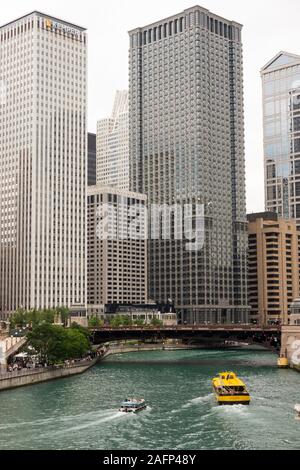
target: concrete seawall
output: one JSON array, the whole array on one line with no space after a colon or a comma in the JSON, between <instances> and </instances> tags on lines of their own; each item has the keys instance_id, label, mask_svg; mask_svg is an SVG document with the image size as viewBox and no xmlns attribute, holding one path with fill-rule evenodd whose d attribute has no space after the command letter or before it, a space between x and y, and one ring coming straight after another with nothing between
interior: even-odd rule
<instances>
[{"instance_id":1,"label":"concrete seawall","mask_svg":"<svg viewBox=\"0 0 300 470\"><path fill-rule=\"evenodd\" d=\"M96 364L99 359L98 356L96 359L82 363L66 367L55 369L50 368L46 369L29 371L23 371L17 372L7 373L0 375L0 392L7 390L21 387L40 383L48 381L67 377L83 373Z\"/></svg>"},{"instance_id":2,"label":"concrete seawall","mask_svg":"<svg viewBox=\"0 0 300 470\"><path fill-rule=\"evenodd\" d=\"M293 364L291 361L290 365L290 369L296 370L296 371L300 372L300 365Z\"/></svg>"},{"instance_id":3,"label":"concrete seawall","mask_svg":"<svg viewBox=\"0 0 300 470\"><path fill-rule=\"evenodd\" d=\"M100 361L111 355L123 354L137 352L165 351L168 352L168 351L187 350L191 350L202 349L201 347L189 346L179 346L181 345L168 346L161 344L146 346L126 346L114 347L110 347L106 352L101 358Z\"/></svg>"}]
</instances>

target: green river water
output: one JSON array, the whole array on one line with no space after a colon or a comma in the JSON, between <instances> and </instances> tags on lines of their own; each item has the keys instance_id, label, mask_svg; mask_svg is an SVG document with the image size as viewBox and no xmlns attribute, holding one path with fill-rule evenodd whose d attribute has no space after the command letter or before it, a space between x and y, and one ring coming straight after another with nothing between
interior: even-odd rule
<instances>
[{"instance_id":1,"label":"green river water","mask_svg":"<svg viewBox=\"0 0 300 470\"><path fill-rule=\"evenodd\" d=\"M82 375L0 393L0 449L132 449L158 450L245 449L300 449L300 421L295 420L294 404L300 403L300 374L291 370L278 370L276 366L277 356L268 351L232 350L192 350L186 351L164 351L135 353L113 356ZM252 401L250 406L220 407L216 405L211 389L211 378L223 370L233 370L245 381L251 393ZM144 397L148 404L147 410L136 415L118 413L119 403L128 396Z\"/></svg>"}]
</instances>

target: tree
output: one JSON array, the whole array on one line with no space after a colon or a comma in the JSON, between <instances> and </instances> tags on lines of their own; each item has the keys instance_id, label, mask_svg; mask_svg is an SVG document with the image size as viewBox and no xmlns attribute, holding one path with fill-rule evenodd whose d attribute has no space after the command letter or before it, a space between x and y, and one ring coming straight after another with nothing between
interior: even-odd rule
<instances>
[{"instance_id":1,"label":"tree","mask_svg":"<svg viewBox=\"0 0 300 470\"><path fill-rule=\"evenodd\" d=\"M121 315L117 315L111 319L110 322L110 326L113 328L117 328L125 326L130 326L132 325L132 321L130 317L129 316Z\"/></svg>"},{"instance_id":2,"label":"tree","mask_svg":"<svg viewBox=\"0 0 300 470\"><path fill-rule=\"evenodd\" d=\"M10 320L10 328L13 329L17 327L22 328L26 326L27 324L27 318L26 311L23 309L19 309L10 317L9 322Z\"/></svg>"},{"instance_id":3,"label":"tree","mask_svg":"<svg viewBox=\"0 0 300 470\"><path fill-rule=\"evenodd\" d=\"M163 325L163 321L160 320L156 318L153 318L151 321L151 326L160 327L164 326Z\"/></svg>"},{"instance_id":4,"label":"tree","mask_svg":"<svg viewBox=\"0 0 300 470\"><path fill-rule=\"evenodd\" d=\"M104 323L102 319L101 321L97 316L93 316L89 318L88 324L90 328L99 328L103 327Z\"/></svg>"},{"instance_id":5,"label":"tree","mask_svg":"<svg viewBox=\"0 0 300 470\"><path fill-rule=\"evenodd\" d=\"M30 310L18 309L10 318L10 325L11 329L18 327L21 328L28 326L33 328L43 323L53 324L55 320L55 317L59 316L63 325L67 326L70 313L68 309L64 307L60 307L55 310L51 309L39 310L34 309Z\"/></svg>"},{"instance_id":6,"label":"tree","mask_svg":"<svg viewBox=\"0 0 300 470\"><path fill-rule=\"evenodd\" d=\"M68 308L64 307L60 307L55 310L55 313L60 316L61 321L64 326L67 326L70 315L70 312Z\"/></svg>"},{"instance_id":7,"label":"tree","mask_svg":"<svg viewBox=\"0 0 300 470\"><path fill-rule=\"evenodd\" d=\"M43 323L34 327L31 331L27 333L28 342L28 346L31 346L42 359L51 363L55 363L70 359L81 357L89 350L90 346L89 340L85 334L76 328L66 329L60 326L54 325L47 323Z\"/></svg>"},{"instance_id":8,"label":"tree","mask_svg":"<svg viewBox=\"0 0 300 470\"><path fill-rule=\"evenodd\" d=\"M76 328L72 328L65 331L65 338L63 342L64 353L65 355L65 359L75 358L79 358L86 354L90 347L90 343L86 335Z\"/></svg>"},{"instance_id":9,"label":"tree","mask_svg":"<svg viewBox=\"0 0 300 470\"><path fill-rule=\"evenodd\" d=\"M71 326L71 329L74 329L79 331L87 338L91 337L90 336L90 332L89 329L82 326L75 322L73 322Z\"/></svg>"},{"instance_id":10,"label":"tree","mask_svg":"<svg viewBox=\"0 0 300 470\"><path fill-rule=\"evenodd\" d=\"M51 324L54 322L55 312L54 310L38 310L32 309L34 310L29 311L26 313L27 319L27 323L31 325L31 327L35 327L43 323L47 323Z\"/></svg>"}]
</instances>

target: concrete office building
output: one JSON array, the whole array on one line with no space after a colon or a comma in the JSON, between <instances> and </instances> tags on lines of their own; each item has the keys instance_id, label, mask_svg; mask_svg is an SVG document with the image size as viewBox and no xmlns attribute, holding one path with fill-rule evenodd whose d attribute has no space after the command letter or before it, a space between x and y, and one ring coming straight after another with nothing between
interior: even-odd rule
<instances>
[{"instance_id":1,"label":"concrete office building","mask_svg":"<svg viewBox=\"0 0 300 470\"><path fill-rule=\"evenodd\" d=\"M248 279L248 289L249 303L251 307L250 316L251 321L265 325L275 323L287 324L291 310L292 303L299 295L299 278L300 234L297 230L295 220L283 220L275 213L268 212L266 213L252 214L248 216L249 226L249 249L248 262L249 266Z\"/></svg>"},{"instance_id":2,"label":"concrete office building","mask_svg":"<svg viewBox=\"0 0 300 470\"><path fill-rule=\"evenodd\" d=\"M88 183L87 181L88 186L92 186L96 185L96 134L90 133L88 133L88 160L87 165Z\"/></svg>"},{"instance_id":3,"label":"concrete office building","mask_svg":"<svg viewBox=\"0 0 300 470\"><path fill-rule=\"evenodd\" d=\"M87 270L88 314L103 314L105 304L146 304L148 299L147 288L147 231L146 196L110 187L99 186L89 187L87 191L87 246L88 250L87 263Z\"/></svg>"},{"instance_id":4,"label":"concrete office building","mask_svg":"<svg viewBox=\"0 0 300 470\"><path fill-rule=\"evenodd\" d=\"M130 31L130 77L129 100L130 142L130 180L131 190L147 194L149 204L203 204L205 208L205 242L204 249L192 252L186 251L184 242L176 240L151 240L149 246L149 275L150 297L161 304L171 298L181 315L181 320L189 323L218 322L227 323L247 321L247 235L245 190L243 75L241 25L218 16L198 5L173 16Z\"/></svg>"},{"instance_id":5,"label":"concrete office building","mask_svg":"<svg viewBox=\"0 0 300 470\"><path fill-rule=\"evenodd\" d=\"M296 219L297 226L300 227L300 56L281 51L269 62L265 65L261 71L263 95L264 143L265 185L265 208L269 211L275 211L281 217L288 219Z\"/></svg>"},{"instance_id":6,"label":"concrete office building","mask_svg":"<svg viewBox=\"0 0 300 470\"><path fill-rule=\"evenodd\" d=\"M97 128L97 183L106 186L112 186L129 191L129 133L128 110L128 90L116 92L115 100L111 117L98 121Z\"/></svg>"},{"instance_id":7,"label":"concrete office building","mask_svg":"<svg viewBox=\"0 0 300 470\"><path fill-rule=\"evenodd\" d=\"M58 306L65 306L80 310L86 305L85 279L85 192L86 180L85 167L87 142L86 119L86 67L87 42L86 29L35 11L0 28L0 80L2 90L0 108L0 313L4 316L20 307L28 309L52 308Z\"/></svg>"}]
</instances>

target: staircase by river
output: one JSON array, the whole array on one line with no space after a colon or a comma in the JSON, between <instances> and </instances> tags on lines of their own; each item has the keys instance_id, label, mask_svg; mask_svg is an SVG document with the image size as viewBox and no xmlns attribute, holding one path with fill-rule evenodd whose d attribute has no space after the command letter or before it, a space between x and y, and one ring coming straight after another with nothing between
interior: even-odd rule
<instances>
[{"instance_id":1,"label":"staircase by river","mask_svg":"<svg viewBox=\"0 0 300 470\"><path fill-rule=\"evenodd\" d=\"M6 336L7 337L2 337L2 340L0 337L0 367L2 366L6 367L8 358L12 355L16 354L24 345L26 342L26 338L22 337L18 337Z\"/></svg>"}]
</instances>

